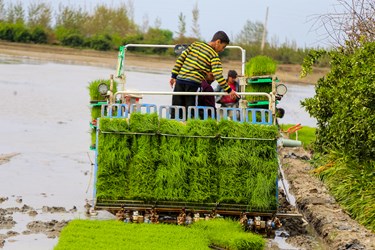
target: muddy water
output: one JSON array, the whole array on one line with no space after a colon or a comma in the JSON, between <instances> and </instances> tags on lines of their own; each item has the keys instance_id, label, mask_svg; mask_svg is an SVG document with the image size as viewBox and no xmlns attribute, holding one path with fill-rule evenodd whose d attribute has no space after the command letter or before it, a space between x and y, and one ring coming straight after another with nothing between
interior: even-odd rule
<instances>
[{"instance_id":1,"label":"muddy water","mask_svg":"<svg viewBox=\"0 0 375 250\"><path fill-rule=\"evenodd\" d=\"M85 200L92 201L92 168L90 163L93 159L93 153L89 150L90 140L90 133L89 124L90 116L89 99L87 87L89 82L99 79L108 79L110 75L116 72L112 69L84 66L5 60L0 60L0 154L19 153L7 163L0 165L0 197L9 197L6 201L0 203L0 208L21 207L26 204L36 210L38 215L34 217L21 213L16 212L12 215L17 224L10 230L17 231L19 235L7 238L3 249L52 249L57 242L57 238L48 238L43 234L25 235L21 232L27 231L26 224L32 221L66 220L76 218L84 218L84 208ZM314 95L312 86L292 85L288 84L289 91L280 104L287 111L283 123L299 123L314 126L315 122L298 106L299 99ZM169 73L150 74L139 72L128 72L127 79L127 88L136 90L161 91L169 91ZM166 104L170 103L171 96L164 96L159 98L151 97L145 97L143 102L147 103ZM64 207L68 212L64 213L49 213L43 212L42 206L51 206ZM0 229L0 234L6 234L10 229ZM73 207L77 208L77 212L69 212Z\"/></svg>"}]
</instances>

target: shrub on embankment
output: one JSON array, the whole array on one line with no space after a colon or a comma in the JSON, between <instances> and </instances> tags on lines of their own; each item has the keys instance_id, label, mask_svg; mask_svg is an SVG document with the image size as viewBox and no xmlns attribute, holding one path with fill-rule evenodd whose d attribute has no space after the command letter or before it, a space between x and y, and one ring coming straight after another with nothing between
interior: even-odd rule
<instances>
[{"instance_id":1,"label":"shrub on embankment","mask_svg":"<svg viewBox=\"0 0 375 250\"><path fill-rule=\"evenodd\" d=\"M331 191L336 198L351 215L371 230L375 231L375 129L375 42L369 42L358 48L340 48L332 52L318 51L312 53L305 59L304 68L304 73L308 72L312 64L323 54L328 54L331 59L331 71L317 82L315 96L304 100L302 104L311 115L317 119L316 140L314 144L315 152L325 156L319 162L323 165L318 171L323 180L327 183Z\"/></svg>"}]
</instances>

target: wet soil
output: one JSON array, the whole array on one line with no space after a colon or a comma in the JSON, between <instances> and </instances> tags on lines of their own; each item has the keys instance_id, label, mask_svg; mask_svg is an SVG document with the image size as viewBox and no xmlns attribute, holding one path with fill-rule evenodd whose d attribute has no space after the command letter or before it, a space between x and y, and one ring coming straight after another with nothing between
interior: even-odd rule
<instances>
[{"instance_id":1,"label":"wet soil","mask_svg":"<svg viewBox=\"0 0 375 250\"><path fill-rule=\"evenodd\" d=\"M375 234L364 227L351 218L340 206L330 194L328 190L322 182L311 173L312 168L308 161L312 156L302 148L280 148L280 155L285 177L289 184L289 189L294 196L297 209L303 214L305 218L316 232L323 240L329 249L336 249L340 250L349 249L353 250L366 249L375 249ZM286 241L294 245L302 246L309 240L301 236L297 237L291 237ZM305 248L308 249L315 249L313 248Z\"/></svg>"}]
</instances>

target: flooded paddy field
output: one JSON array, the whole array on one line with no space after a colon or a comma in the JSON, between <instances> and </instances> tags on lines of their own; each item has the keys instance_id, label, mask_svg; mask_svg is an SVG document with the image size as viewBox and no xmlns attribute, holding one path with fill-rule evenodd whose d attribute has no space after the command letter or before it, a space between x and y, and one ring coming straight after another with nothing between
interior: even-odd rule
<instances>
[{"instance_id":1,"label":"flooded paddy field","mask_svg":"<svg viewBox=\"0 0 375 250\"><path fill-rule=\"evenodd\" d=\"M1 117L0 128L0 217L4 219L0 226L0 248L7 249L52 249L58 240L58 233L69 220L76 218L86 218L84 205L92 200L92 162L95 154L89 150L90 142L90 113L88 89L89 82L99 79L109 79L110 75L115 73L114 69L87 66L38 62L34 61L16 61L7 59L1 59L0 76L0 113ZM315 122L299 105L299 100L313 95L313 86L286 84L289 91L279 105L287 111L281 123L301 123L308 126L314 126ZM127 89L154 91L169 91L169 72L148 73L131 71L127 73ZM280 231L276 241L270 243L270 249L300 249L287 244ZM170 96L165 96L157 99L149 97L143 98L145 103L170 104ZM315 236L310 237L314 241Z\"/></svg>"}]
</instances>

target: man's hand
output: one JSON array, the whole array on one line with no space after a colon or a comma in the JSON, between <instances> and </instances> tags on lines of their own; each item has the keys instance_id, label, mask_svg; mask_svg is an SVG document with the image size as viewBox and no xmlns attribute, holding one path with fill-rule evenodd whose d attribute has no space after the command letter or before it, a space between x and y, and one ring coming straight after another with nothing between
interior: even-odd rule
<instances>
[{"instance_id":1,"label":"man's hand","mask_svg":"<svg viewBox=\"0 0 375 250\"><path fill-rule=\"evenodd\" d=\"M176 79L172 78L170 80L170 84L171 88L173 88L176 82Z\"/></svg>"},{"instance_id":2,"label":"man's hand","mask_svg":"<svg viewBox=\"0 0 375 250\"><path fill-rule=\"evenodd\" d=\"M232 89L232 90L229 94L231 98L231 99L236 100L236 99L240 99L240 97L235 90Z\"/></svg>"}]
</instances>

